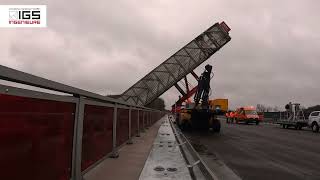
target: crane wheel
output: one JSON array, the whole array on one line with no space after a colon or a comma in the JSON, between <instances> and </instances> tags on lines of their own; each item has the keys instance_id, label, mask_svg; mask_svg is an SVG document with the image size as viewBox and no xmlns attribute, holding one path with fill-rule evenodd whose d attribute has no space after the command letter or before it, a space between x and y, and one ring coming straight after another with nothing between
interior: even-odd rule
<instances>
[{"instance_id":1,"label":"crane wheel","mask_svg":"<svg viewBox=\"0 0 320 180\"><path fill-rule=\"evenodd\" d=\"M315 122L313 122L311 128L312 126L312 131L315 132L315 133L319 131L319 125Z\"/></svg>"},{"instance_id":2,"label":"crane wheel","mask_svg":"<svg viewBox=\"0 0 320 180\"><path fill-rule=\"evenodd\" d=\"M219 133L221 128L221 124L219 120L217 119L216 119L212 122L212 124L213 122L212 127L213 132L215 132Z\"/></svg>"}]
</instances>

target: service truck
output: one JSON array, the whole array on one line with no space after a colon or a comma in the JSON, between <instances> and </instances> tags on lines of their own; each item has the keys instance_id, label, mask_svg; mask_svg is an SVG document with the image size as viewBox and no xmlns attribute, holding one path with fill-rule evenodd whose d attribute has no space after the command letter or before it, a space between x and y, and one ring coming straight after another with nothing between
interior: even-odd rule
<instances>
[{"instance_id":1,"label":"service truck","mask_svg":"<svg viewBox=\"0 0 320 180\"><path fill-rule=\"evenodd\" d=\"M247 124L251 123L255 123L257 126L260 123L261 119L260 119L254 106L245 106L237 109L235 113L234 118L236 122L236 123L245 122Z\"/></svg>"},{"instance_id":2,"label":"service truck","mask_svg":"<svg viewBox=\"0 0 320 180\"><path fill-rule=\"evenodd\" d=\"M305 118L304 113L299 103L291 103L291 102L285 106L286 111L282 113L280 113L280 119L275 123L279 124L285 129L292 127L293 127L298 130L300 130L304 127L308 126L308 119Z\"/></svg>"}]
</instances>

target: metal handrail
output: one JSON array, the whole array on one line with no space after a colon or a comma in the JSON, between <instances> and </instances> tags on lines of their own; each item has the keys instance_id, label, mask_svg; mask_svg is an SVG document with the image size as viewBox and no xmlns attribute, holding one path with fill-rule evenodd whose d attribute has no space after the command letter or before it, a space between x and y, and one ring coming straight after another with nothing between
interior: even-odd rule
<instances>
[{"instance_id":1,"label":"metal handrail","mask_svg":"<svg viewBox=\"0 0 320 180\"><path fill-rule=\"evenodd\" d=\"M32 86L49 90L70 94L76 97L80 97L81 96L106 102L108 102L120 104L128 106L131 106L143 109L149 110L153 110L153 109L138 105L128 103L124 101L104 96L91 92L60 83L55 81L50 80L37 76L27 73L10 68L2 65L0 65L0 79L3 80Z\"/></svg>"}]
</instances>

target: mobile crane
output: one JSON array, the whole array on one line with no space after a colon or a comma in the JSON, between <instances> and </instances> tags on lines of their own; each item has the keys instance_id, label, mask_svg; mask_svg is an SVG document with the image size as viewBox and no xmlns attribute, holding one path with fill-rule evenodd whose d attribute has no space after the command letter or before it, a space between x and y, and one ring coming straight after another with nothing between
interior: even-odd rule
<instances>
[{"instance_id":1,"label":"mobile crane","mask_svg":"<svg viewBox=\"0 0 320 180\"><path fill-rule=\"evenodd\" d=\"M212 128L213 130L218 132L220 129L220 125L219 121L214 119L214 114L213 110L210 110L209 105L208 98L210 90L210 77L212 69L212 66L208 65L202 76L198 78L196 74L192 71L227 44L231 39L229 32L231 30L225 22L216 23L200 34L155 68L141 79L139 80L128 89L120 95L118 97L119 100L124 101L130 104L142 106L147 106L169 89L174 86L180 92L182 96L175 105L172 112L180 114L179 111L181 103L188 99L196 92L195 99L196 105L192 108L191 113L185 113L191 116L189 125L190 125L194 128ZM184 90L177 84L183 79L186 79L188 74L193 75L198 81L198 86L191 89L187 88L187 92L182 91Z\"/></svg>"},{"instance_id":2,"label":"mobile crane","mask_svg":"<svg viewBox=\"0 0 320 180\"><path fill-rule=\"evenodd\" d=\"M210 87L210 83L212 71L212 66L210 65L206 65L205 70L202 74L198 79L198 84L194 97L194 106L192 107L186 108L181 110L180 113L177 117L176 121L179 127L183 130L187 128L192 129L212 129L214 133L215 132L220 132L221 124L220 126L220 121L216 118L215 117L216 112L209 106L209 94L211 89Z\"/></svg>"}]
</instances>

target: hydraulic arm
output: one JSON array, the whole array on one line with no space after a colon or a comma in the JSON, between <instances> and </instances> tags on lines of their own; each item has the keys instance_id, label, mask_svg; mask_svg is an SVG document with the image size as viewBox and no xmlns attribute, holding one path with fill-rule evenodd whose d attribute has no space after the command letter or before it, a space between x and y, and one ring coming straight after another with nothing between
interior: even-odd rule
<instances>
[{"instance_id":1,"label":"hydraulic arm","mask_svg":"<svg viewBox=\"0 0 320 180\"><path fill-rule=\"evenodd\" d=\"M197 106L199 103L201 99L202 101L201 103L203 107L208 107L209 100L210 84L211 74L212 70L212 66L210 65L206 65L205 68L205 70L199 78L198 81L198 87L194 97L195 106Z\"/></svg>"}]
</instances>

